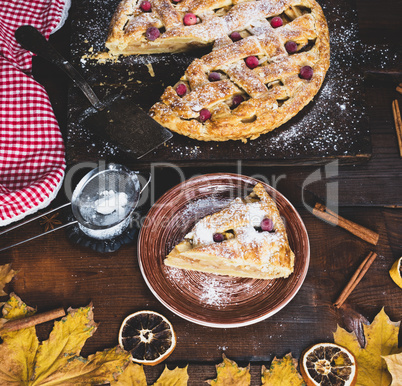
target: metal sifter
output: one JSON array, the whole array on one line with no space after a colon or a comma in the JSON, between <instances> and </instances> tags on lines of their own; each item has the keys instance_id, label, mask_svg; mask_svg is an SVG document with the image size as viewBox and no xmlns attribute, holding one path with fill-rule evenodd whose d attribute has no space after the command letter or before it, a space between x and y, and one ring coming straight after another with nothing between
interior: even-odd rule
<instances>
[{"instance_id":1,"label":"metal sifter","mask_svg":"<svg viewBox=\"0 0 402 386\"><path fill-rule=\"evenodd\" d=\"M51 230L9 246L0 249L0 252L50 233L57 230L77 223L82 232L92 238L102 240L110 239L119 235L127 228L130 223L131 216L138 204L142 192L150 182L151 176L149 175L148 179L142 186L139 177L139 173L131 171L122 165L112 163L101 167L96 168L87 173L79 182L75 188L70 202L14 226L0 233L0 236L28 223L44 216L71 205L74 220L60 226Z\"/></svg>"}]
</instances>

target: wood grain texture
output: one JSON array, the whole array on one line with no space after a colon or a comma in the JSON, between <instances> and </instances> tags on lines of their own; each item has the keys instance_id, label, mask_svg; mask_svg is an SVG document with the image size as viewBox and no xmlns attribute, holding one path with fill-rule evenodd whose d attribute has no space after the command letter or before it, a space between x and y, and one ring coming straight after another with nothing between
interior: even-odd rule
<instances>
[{"instance_id":1,"label":"wood grain texture","mask_svg":"<svg viewBox=\"0 0 402 386\"><path fill-rule=\"evenodd\" d=\"M381 44L391 42L395 44L400 44L400 37L402 34L402 24L400 20L400 16L402 13L402 2L399 0L385 0L381 2L381 7L377 0L356 0L356 5L358 13L360 36L364 42Z\"/></svg>"}]
</instances>

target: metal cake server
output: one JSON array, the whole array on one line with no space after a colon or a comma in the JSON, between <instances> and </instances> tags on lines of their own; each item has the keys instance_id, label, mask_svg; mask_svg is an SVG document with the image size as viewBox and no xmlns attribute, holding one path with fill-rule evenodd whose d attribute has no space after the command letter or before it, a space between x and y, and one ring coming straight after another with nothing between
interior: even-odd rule
<instances>
[{"instance_id":1,"label":"metal cake server","mask_svg":"<svg viewBox=\"0 0 402 386\"><path fill-rule=\"evenodd\" d=\"M110 141L121 149L137 158L140 158L168 140L173 136L171 132L159 124L129 98L119 95L111 96L101 102L90 86L75 68L59 53L55 49L35 27L29 25L25 25L18 28L15 33L16 40L24 48L42 57L57 66L67 74L81 90L92 104L93 108L87 109L81 117L80 122L85 127L89 129L99 136Z\"/></svg>"}]
</instances>

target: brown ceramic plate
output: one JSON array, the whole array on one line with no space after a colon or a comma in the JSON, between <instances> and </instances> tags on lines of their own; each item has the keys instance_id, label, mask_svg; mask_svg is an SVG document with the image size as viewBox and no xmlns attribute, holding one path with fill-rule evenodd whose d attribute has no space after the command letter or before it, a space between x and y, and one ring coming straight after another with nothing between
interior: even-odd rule
<instances>
[{"instance_id":1,"label":"brown ceramic plate","mask_svg":"<svg viewBox=\"0 0 402 386\"><path fill-rule=\"evenodd\" d=\"M302 219L288 200L280 193L268 185L263 183L267 191L276 201L279 210L285 222L290 245L295 254L295 266L294 273L286 279L264 280L237 278L166 267L163 263L164 258L190 230L198 220L221 209L236 197L244 197L250 193L254 185L259 181L250 177L234 174L208 174L193 178L176 186L163 195L153 206L147 216L140 233L138 244L138 255L140 268L147 285L160 302L173 312L189 321L206 326L227 328L252 324L267 318L280 310L296 295L304 280L309 266L310 252L308 235Z\"/></svg>"}]
</instances>

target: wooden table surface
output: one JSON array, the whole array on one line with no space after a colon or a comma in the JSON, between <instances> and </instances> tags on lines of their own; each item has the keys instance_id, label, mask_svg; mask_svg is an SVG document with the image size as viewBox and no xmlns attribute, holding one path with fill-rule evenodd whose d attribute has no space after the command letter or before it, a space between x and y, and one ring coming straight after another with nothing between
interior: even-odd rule
<instances>
[{"instance_id":1,"label":"wooden table surface","mask_svg":"<svg viewBox=\"0 0 402 386\"><path fill-rule=\"evenodd\" d=\"M299 212L309 233L311 248L311 262L305 282L293 300L283 309L266 320L246 327L223 329L216 329L193 324L173 314L154 297L143 280L137 262L136 241L114 253L104 254L73 244L62 230L0 253L0 264L10 263L19 272L7 288L15 292L28 304L38 308L39 312L61 307L79 307L93 302L95 319L100 325L94 336L88 340L83 350L83 356L116 345L120 324L127 315L141 309L155 310L165 315L174 325L177 335L177 347L171 356L162 364L146 369L149 384L157 379L165 364L172 367L189 363L190 385L202 385L203 381L215 377L215 365L220 362L223 353L243 366L251 361L252 385L260 385L261 364L268 365L274 356L281 357L291 351L296 359L306 347L317 342L332 341L337 323L344 326L345 321L342 312L335 309L332 304L369 250L377 251L378 257L362 280L345 303L370 320L383 308L394 322L402 319L402 290L393 283L388 272L394 261L402 255L402 160L399 155L391 107L392 99L398 99L402 104L402 96L395 91L397 84L402 81L402 66L398 67L379 64L377 69L366 74L364 100L372 144L372 157L368 162L357 165L339 165L332 159L322 166L259 166L247 167L239 163L222 167L191 167L182 169L180 174L172 165L154 168L152 191L155 199L184 179L200 174L215 172L234 172L259 178L273 185L292 202ZM400 52L401 23L397 15L401 15L402 1L383 0L384 8L379 9L378 2L357 0L356 5L362 42L374 50L379 50L389 57ZM330 225L315 217L308 209L314 198L325 201L339 202L339 213L344 217L378 232L380 236L378 246L372 246L341 229ZM34 61L34 75L47 89L64 135L67 129L67 92L70 82L64 75L37 57ZM36 222L0 238L0 248L43 231L43 227ZM65 56L69 56L68 42L71 30L68 22L61 30L51 37L51 41ZM53 325L49 322L37 328L40 337L45 338ZM306 183L308 177L319 169L323 178L310 184ZM66 201L62 192L52 206ZM150 198L141 208L144 214L152 203ZM127 166L134 167L129 161L121 159Z\"/></svg>"}]
</instances>

